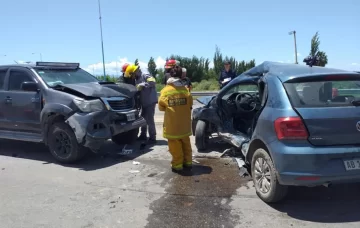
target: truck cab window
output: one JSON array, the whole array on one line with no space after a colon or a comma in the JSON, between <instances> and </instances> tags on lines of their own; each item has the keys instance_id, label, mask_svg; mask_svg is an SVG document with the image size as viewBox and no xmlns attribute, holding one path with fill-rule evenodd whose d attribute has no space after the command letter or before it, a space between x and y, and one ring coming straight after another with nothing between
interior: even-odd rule
<instances>
[{"instance_id":1,"label":"truck cab window","mask_svg":"<svg viewBox=\"0 0 360 228\"><path fill-rule=\"evenodd\" d=\"M23 82L32 81L34 80L26 73L27 72L15 70L11 70L10 72L9 85L9 90L12 91L21 91L21 86Z\"/></svg>"}]
</instances>

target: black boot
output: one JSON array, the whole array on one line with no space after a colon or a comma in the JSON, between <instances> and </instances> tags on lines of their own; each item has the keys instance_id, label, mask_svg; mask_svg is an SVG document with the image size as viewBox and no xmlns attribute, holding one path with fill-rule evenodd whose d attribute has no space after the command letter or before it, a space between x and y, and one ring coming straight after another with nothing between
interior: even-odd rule
<instances>
[{"instance_id":1,"label":"black boot","mask_svg":"<svg viewBox=\"0 0 360 228\"><path fill-rule=\"evenodd\" d=\"M147 140L147 136L145 135L140 135L137 139L137 140L142 141L146 141Z\"/></svg>"}]
</instances>

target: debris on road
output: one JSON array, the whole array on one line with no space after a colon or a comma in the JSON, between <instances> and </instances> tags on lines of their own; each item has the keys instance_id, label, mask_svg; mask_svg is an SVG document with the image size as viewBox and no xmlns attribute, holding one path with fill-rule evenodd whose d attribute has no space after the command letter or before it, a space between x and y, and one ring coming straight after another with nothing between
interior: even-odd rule
<instances>
[{"instance_id":1,"label":"debris on road","mask_svg":"<svg viewBox=\"0 0 360 228\"><path fill-rule=\"evenodd\" d=\"M242 178L243 177L249 176L249 174L246 163L245 162L242 158L234 158L234 159L238 165L238 166L240 170L239 174Z\"/></svg>"},{"instance_id":2,"label":"debris on road","mask_svg":"<svg viewBox=\"0 0 360 228\"><path fill-rule=\"evenodd\" d=\"M127 155L132 154L133 150L134 149L126 149L127 144L125 144L121 152L117 154L123 155Z\"/></svg>"},{"instance_id":3,"label":"debris on road","mask_svg":"<svg viewBox=\"0 0 360 228\"><path fill-rule=\"evenodd\" d=\"M244 166L245 165L245 161L244 160L239 158L235 158L235 160L237 163L239 167L240 168Z\"/></svg>"},{"instance_id":4,"label":"debris on road","mask_svg":"<svg viewBox=\"0 0 360 228\"><path fill-rule=\"evenodd\" d=\"M133 165L140 165L142 163L135 161L133 161Z\"/></svg>"},{"instance_id":5,"label":"debris on road","mask_svg":"<svg viewBox=\"0 0 360 228\"><path fill-rule=\"evenodd\" d=\"M129 173L136 174L134 173L139 173L141 171L137 170L130 170Z\"/></svg>"},{"instance_id":6,"label":"debris on road","mask_svg":"<svg viewBox=\"0 0 360 228\"><path fill-rule=\"evenodd\" d=\"M200 164L199 160L198 162L194 157L192 161L193 162L197 164Z\"/></svg>"}]
</instances>

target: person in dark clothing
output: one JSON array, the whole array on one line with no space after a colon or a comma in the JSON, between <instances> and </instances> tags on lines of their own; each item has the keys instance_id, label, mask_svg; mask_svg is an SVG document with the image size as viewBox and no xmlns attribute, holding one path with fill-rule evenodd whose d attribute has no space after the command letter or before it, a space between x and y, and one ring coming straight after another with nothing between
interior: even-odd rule
<instances>
[{"instance_id":1,"label":"person in dark clothing","mask_svg":"<svg viewBox=\"0 0 360 228\"><path fill-rule=\"evenodd\" d=\"M231 63L229 61L225 61L224 64L224 70L221 71L219 77L219 79L220 89L227 85L227 84L237 76L235 71L231 69Z\"/></svg>"},{"instance_id":2,"label":"person in dark clothing","mask_svg":"<svg viewBox=\"0 0 360 228\"><path fill-rule=\"evenodd\" d=\"M189 90L190 93L192 89L192 84L190 79L188 78L186 72L187 74L187 72L186 68L182 68L182 75L181 80L186 88Z\"/></svg>"}]
</instances>

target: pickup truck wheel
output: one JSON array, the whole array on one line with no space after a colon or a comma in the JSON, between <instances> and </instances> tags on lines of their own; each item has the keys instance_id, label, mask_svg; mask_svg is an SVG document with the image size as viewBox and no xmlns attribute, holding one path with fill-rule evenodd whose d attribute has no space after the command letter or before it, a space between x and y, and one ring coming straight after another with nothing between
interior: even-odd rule
<instances>
[{"instance_id":1,"label":"pickup truck wheel","mask_svg":"<svg viewBox=\"0 0 360 228\"><path fill-rule=\"evenodd\" d=\"M52 155L53 155L56 160L62 163L72 163L81 159L85 155L87 150L77 142L77 139L73 131L70 126L62 122L58 122L53 124L49 129L48 142L48 146Z\"/></svg>"},{"instance_id":2,"label":"pickup truck wheel","mask_svg":"<svg viewBox=\"0 0 360 228\"><path fill-rule=\"evenodd\" d=\"M138 136L139 130L139 128L131 130L130 131L118 134L112 137L112 141L118 145L131 144L135 142Z\"/></svg>"},{"instance_id":3,"label":"pickup truck wheel","mask_svg":"<svg viewBox=\"0 0 360 228\"><path fill-rule=\"evenodd\" d=\"M205 121L199 120L198 120L196 125L195 132L195 144L198 150L201 151L206 150L208 145L209 136L207 134L207 124Z\"/></svg>"},{"instance_id":4,"label":"pickup truck wheel","mask_svg":"<svg viewBox=\"0 0 360 228\"><path fill-rule=\"evenodd\" d=\"M277 179L275 166L270 156L266 150L260 148L255 151L252 159L251 166L251 170L253 181L255 186L256 192L260 199L267 203L275 203L281 201L287 195L288 187L286 186L280 185Z\"/></svg>"}]
</instances>

